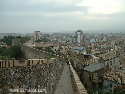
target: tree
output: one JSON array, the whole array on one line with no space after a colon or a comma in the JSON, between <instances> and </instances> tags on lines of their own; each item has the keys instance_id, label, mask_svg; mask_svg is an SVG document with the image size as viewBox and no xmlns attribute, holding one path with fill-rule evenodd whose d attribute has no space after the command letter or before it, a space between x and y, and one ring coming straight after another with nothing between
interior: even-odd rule
<instances>
[{"instance_id":1,"label":"tree","mask_svg":"<svg viewBox=\"0 0 125 94\"><path fill-rule=\"evenodd\" d=\"M19 46L13 46L9 48L3 48L5 47L0 48L0 58L3 59L14 58L18 59L16 58L23 58L24 55L23 54L21 50L21 47Z\"/></svg>"},{"instance_id":2,"label":"tree","mask_svg":"<svg viewBox=\"0 0 125 94\"><path fill-rule=\"evenodd\" d=\"M4 36L4 38L0 40L2 41L8 45L11 45L12 44L12 40L16 38L13 36Z\"/></svg>"}]
</instances>

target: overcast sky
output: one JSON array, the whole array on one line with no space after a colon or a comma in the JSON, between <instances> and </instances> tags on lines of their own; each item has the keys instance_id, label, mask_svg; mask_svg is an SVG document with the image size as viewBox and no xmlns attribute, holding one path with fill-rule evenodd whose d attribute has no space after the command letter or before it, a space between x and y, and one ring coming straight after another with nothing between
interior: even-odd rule
<instances>
[{"instance_id":1,"label":"overcast sky","mask_svg":"<svg viewBox=\"0 0 125 94\"><path fill-rule=\"evenodd\" d=\"M70 32L78 29L82 29L85 32L89 31L94 32L103 32L101 31L110 32L125 32L125 0L0 0L0 33L7 32L12 32L27 33L32 32L36 30L40 30L42 32L61 32L68 31Z\"/></svg>"}]
</instances>

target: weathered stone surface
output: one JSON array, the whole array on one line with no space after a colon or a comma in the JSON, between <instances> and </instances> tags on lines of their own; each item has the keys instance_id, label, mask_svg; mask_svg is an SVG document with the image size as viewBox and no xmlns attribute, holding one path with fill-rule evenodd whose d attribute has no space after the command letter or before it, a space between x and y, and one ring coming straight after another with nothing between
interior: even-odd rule
<instances>
[{"instance_id":1,"label":"weathered stone surface","mask_svg":"<svg viewBox=\"0 0 125 94\"><path fill-rule=\"evenodd\" d=\"M74 94L72 86L71 75L69 68L69 66L67 65L65 65L63 72L61 76L61 78L54 93L55 94Z\"/></svg>"},{"instance_id":2,"label":"weathered stone surface","mask_svg":"<svg viewBox=\"0 0 125 94\"><path fill-rule=\"evenodd\" d=\"M55 62L57 63L51 63L45 64L47 63L41 64L39 64L31 66L21 66L9 68L1 68L0 71L0 94L2 94L2 92L5 88L5 90L12 89L16 88L15 89L21 88L26 89L46 89L47 93L48 94L53 94L53 90L55 89L57 82L58 84L58 78L59 80L62 73L64 65L64 62L60 61ZM41 94L43 94L42 92Z\"/></svg>"}]
</instances>

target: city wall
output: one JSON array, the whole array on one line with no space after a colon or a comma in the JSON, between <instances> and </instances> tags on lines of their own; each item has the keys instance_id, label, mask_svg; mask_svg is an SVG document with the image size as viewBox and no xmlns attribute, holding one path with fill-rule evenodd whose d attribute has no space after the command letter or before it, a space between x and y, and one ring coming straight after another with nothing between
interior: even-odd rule
<instances>
[{"instance_id":1,"label":"city wall","mask_svg":"<svg viewBox=\"0 0 125 94\"><path fill-rule=\"evenodd\" d=\"M4 94L2 93L8 94L8 92L11 92L7 90L12 89L24 89L31 90L29 89L33 90L31 89L43 90L43 93L40 94L54 94L54 92L56 89L56 85L57 85L59 81L65 65L64 61L60 60L59 60L54 63L49 63L35 64L27 66L16 66L12 67L0 68L0 94ZM36 62L35 60L34 63ZM65 79L64 77L63 79ZM30 94L32 94L31 92Z\"/></svg>"},{"instance_id":2,"label":"city wall","mask_svg":"<svg viewBox=\"0 0 125 94\"><path fill-rule=\"evenodd\" d=\"M38 49L26 46L22 46L22 50L24 54L26 59L33 58L37 59L42 58L47 58L48 54L47 52L39 50Z\"/></svg>"},{"instance_id":3,"label":"city wall","mask_svg":"<svg viewBox=\"0 0 125 94\"><path fill-rule=\"evenodd\" d=\"M73 87L72 89L71 73L69 67L70 66L66 64L64 60L60 59L55 59L53 58L49 60L45 59L30 59L22 61L18 60L0 60L1 67L0 68L0 94L8 94L10 91L10 89L14 90L15 89L22 90L20 89L26 90L30 90L34 89L39 90L43 90L43 92L37 94L72 94L74 93ZM11 93L14 94L19 94L17 93ZM27 93L30 94L35 94L33 93ZM26 94L24 93L19 93L22 94Z\"/></svg>"},{"instance_id":4,"label":"city wall","mask_svg":"<svg viewBox=\"0 0 125 94\"><path fill-rule=\"evenodd\" d=\"M34 59L20 60L14 60L16 59L10 60L0 60L0 68L10 68L14 67L27 66L31 66L39 64L44 64L44 63L48 64L49 63L53 63L57 62L57 59L53 58L49 59Z\"/></svg>"}]
</instances>

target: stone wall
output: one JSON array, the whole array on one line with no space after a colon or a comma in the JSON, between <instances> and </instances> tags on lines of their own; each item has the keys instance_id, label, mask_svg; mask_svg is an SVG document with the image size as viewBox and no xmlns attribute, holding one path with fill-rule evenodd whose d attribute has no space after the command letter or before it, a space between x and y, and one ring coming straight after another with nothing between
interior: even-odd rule
<instances>
[{"instance_id":1,"label":"stone wall","mask_svg":"<svg viewBox=\"0 0 125 94\"><path fill-rule=\"evenodd\" d=\"M55 90L54 94L74 94L74 91L72 85L72 79L71 81L72 77L71 79L71 73L69 67L69 65L65 64L65 66L63 72L61 76L61 79L60 79L58 84Z\"/></svg>"},{"instance_id":2,"label":"stone wall","mask_svg":"<svg viewBox=\"0 0 125 94\"><path fill-rule=\"evenodd\" d=\"M33 58L37 59L42 58L46 58L48 55L48 53L44 51L39 50L31 47L23 46L22 47L22 52L24 53L25 57L25 58L30 59L28 58Z\"/></svg>"},{"instance_id":3,"label":"stone wall","mask_svg":"<svg viewBox=\"0 0 125 94\"><path fill-rule=\"evenodd\" d=\"M74 69L71 64L71 62L69 62L71 73L73 81L74 79L75 87L77 92L74 94L88 94L86 89L82 83L77 73Z\"/></svg>"},{"instance_id":4,"label":"stone wall","mask_svg":"<svg viewBox=\"0 0 125 94\"><path fill-rule=\"evenodd\" d=\"M55 58L52 58L48 59L34 59L20 60L0 60L0 68L9 68L23 66L32 66L38 64L42 64L46 63L46 64L50 63L54 63L58 60Z\"/></svg>"},{"instance_id":5,"label":"stone wall","mask_svg":"<svg viewBox=\"0 0 125 94\"><path fill-rule=\"evenodd\" d=\"M8 92L11 92L7 90L11 89L27 89L27 90L31 89L44 90L42 94L53 94L55 89L56 89L56 86L60 78L65 64L64 61L60 60L57 60L56 63L48 63L38 64L30 66L17 66L10 68L12 67L6 68L0 68L0 94L8 94ZM33 93L29 93L27 94L31 94ZM14 94L16 93L11 93ZM22 94L21 92L20 94Z\"/></svg>"}]
</instances>

